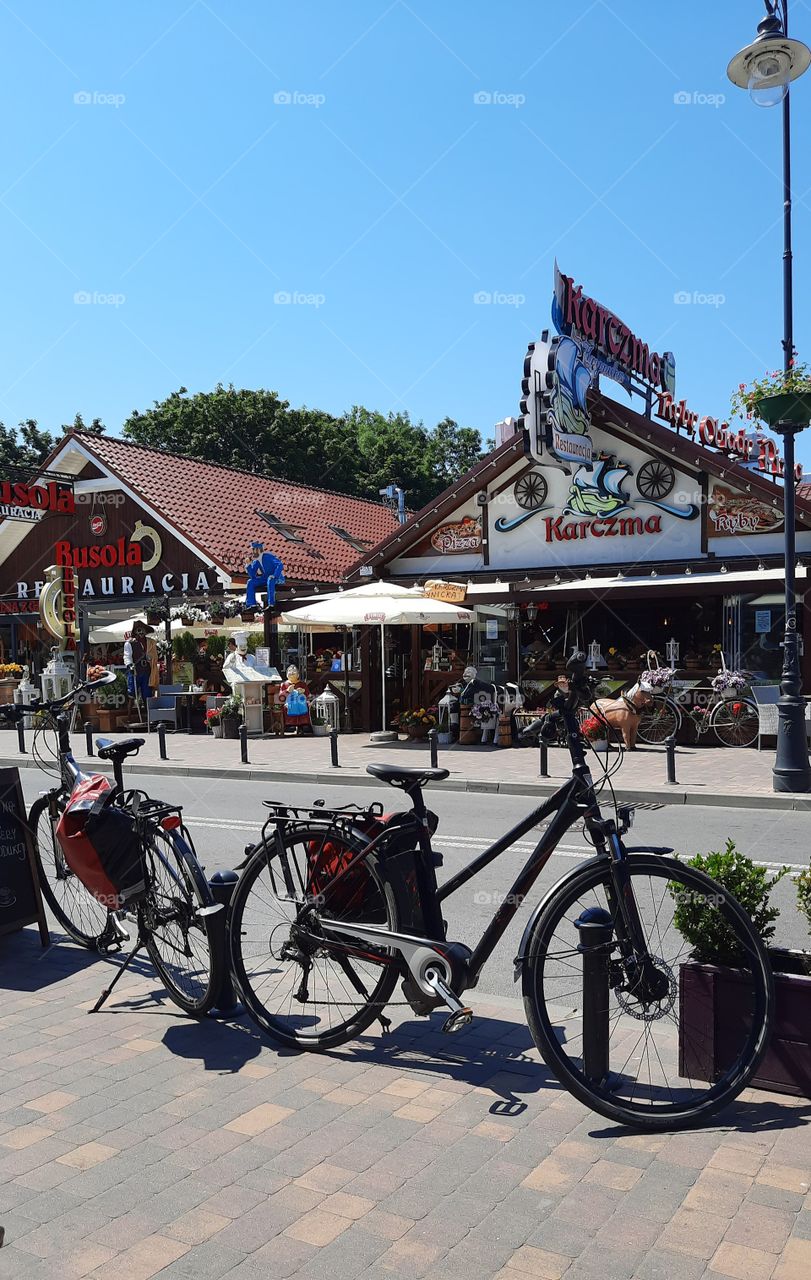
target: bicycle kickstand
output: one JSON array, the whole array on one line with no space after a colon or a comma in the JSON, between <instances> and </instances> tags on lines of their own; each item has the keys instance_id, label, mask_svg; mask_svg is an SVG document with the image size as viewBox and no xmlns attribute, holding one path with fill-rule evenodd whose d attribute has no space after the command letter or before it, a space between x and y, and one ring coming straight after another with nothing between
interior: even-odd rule
<instances>
[{"instance_id":1,"label":"bicycle kickstand","mask_svg":"<svg viewBox=\"0 0 811 1280\"><path fill-rule=\"evenodd\" d=\"M130 953L122 965L118 967L117 971L112 981L108 987L103 990L95 1005L87 1013L94 1013L98 1012L109 997L120 979L138 953L145 945L146 939L140 932L135 947Z\"/></svg>"}]
</instances>

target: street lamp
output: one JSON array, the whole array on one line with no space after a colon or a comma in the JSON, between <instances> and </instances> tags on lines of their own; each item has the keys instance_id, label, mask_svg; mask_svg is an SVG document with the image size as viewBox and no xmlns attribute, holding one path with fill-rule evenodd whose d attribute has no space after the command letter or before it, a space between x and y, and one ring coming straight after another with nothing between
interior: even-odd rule
<instances>
[{"instance_id":1,"label":"street lamp","mask_svg":"<svg viewBox=\"0 0 811 1280\"><path fill-rule=\"evenodd\" d=\"M728 78L738 87L747 88L756 105L773 106L783 102L783 154L784 250L783 254L784 370L788 373L794 361L792 275L790 133L790 104L789 83L803 74L811 64L811 50L802 42L788 38L788 0L764 0L767 13L758 25L756 39L732 59L727 70ZM785 413L773 427L784 438L785 628L778 719L777 749L773 774L773 789L777 792L811 792L811 766L809 762L797 632L795 578L795 433L809 422L785 421L791 414Z\"/></svg>"}]
</instances>

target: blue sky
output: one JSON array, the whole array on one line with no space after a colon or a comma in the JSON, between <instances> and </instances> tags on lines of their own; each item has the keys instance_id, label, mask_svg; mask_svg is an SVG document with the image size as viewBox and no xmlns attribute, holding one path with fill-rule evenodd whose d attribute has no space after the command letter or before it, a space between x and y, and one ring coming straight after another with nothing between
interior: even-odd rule
<instances>
[{"instance_id":1,"label":"blue sky","mask_svg":"<svg viewBox=\"0 0 811 1280\"><path fill-rule=\"evenodd\" d=\"M0 165L4 304L0 360L0 417L9 424L31 415L52 430L79 411L117 431L126 415L183 385L196 392L220 381L273 388L289 400L339 412L358 402L383 411L405 408L431 425L447 414L488 434L496 420L516 411L525 344L548 324L553 258L655 348L675 351L679 391L698 412L724 415L733 386L781 363L781 268L780 111L759 109L725 80L726 62L752 36L763 9L757 0L652 5L641 0L465 0L305 0L297 5L269 0L39 0L35 6L1 0L0 33L5 55L0 94L6 125ZM811 360L807 299L811 289L811 73L794 91L796 345ZM811 7L792 0L792 33L811 44ZM811 466L811 438L800 453Z\"/></svg>"}]
</instances>

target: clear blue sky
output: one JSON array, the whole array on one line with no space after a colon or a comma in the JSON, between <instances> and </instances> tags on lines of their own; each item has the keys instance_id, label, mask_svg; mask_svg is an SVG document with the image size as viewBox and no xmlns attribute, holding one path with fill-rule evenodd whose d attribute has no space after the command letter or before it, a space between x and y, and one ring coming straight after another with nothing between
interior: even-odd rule
<instances>
[{"instance_id":1,"label":"clear blue sky","mask_svg":"<svg viewBox=\"0 0 811 1280\"><path fill-rule=\"evenodd\" d=\"M4 296L0 378L0 417L9 424L31 415L52 430L80 411L117 431L126 415L179 387L208 390L218 381L274 388L287 399L339 412L358 402L384 411L405 408L431 425L447 414L488 434L495 420L516 411L525 346L548 323L553 258L656 348L676 351L679 390L697 411L724 415L731 387L781 363L781 270L780 111L759 109L725 80L728 58L751 39L763 8L758 0L650 4L647 0L348 0L141 0L1 1L3 131L0 208ZM796 341L802 358L811 359L811 146L811 73L794 91ZM811 10L805 0L792 0L793 33L811 44ZM500 297L488 306L473 302L480 291ZM286 305L273 300L280 291L299 297ZM811 465L811 438L800 447Z\"/></svg>"}]
</instances>

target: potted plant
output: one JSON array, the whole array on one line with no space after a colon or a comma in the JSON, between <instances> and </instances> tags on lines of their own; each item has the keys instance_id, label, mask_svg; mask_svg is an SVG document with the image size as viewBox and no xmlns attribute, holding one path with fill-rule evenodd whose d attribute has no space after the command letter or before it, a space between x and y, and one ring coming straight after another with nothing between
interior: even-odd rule
<instances>
[{"instance_id":1,"label":"potted plant","mask_svg":"<svg viewBox=\"0 0 811 1280\"><path fill-rule=\"evenodd\" d=\"M227 739L236 739L239 735L239 730L243 717L243 705L241 699L233 694L224 700L219 709L222 723L222 736Z\"/></svg>"},{"instance_id":2,"label":"potted plant","mask_svg":"<svg viewBox=\"0 0 811 1280\"><path fill-rule=\"evenodd\" d=\"M792 359L788 370L774 370L753 381L749 386L741 382L731 401L732 412L749 420L757 419L773 427L783 422L805 427L811 420L811 375L808 364L798 364Z\"/></svg>"},{"instance_id":3,"label":"potted plant","mask_svg":"<svg viewBox=\"0 0 811 1280\"><path fill-rule=\"evenodd\" d=\"M221 714L221 708L211 708L206 711L205 718L206 724L214 738L222 738L223 734L223 728Z\"/></svg>"},{"instance_id":4,"label":"potted plant","mask_svg":"<svg viewBox=\"0 0 811 1280\"><path fill-rule=\"evenodd\" d=\"M429 730L437 725L436 707L430 707L401 711L397 719L398 726L403 729L407 736L413 740L420 740L426 738Z\"/></svg>"},{"instance_id":5,"label":"potted plant","mask_svg":"<svg viewBox=\"0 0 811 1280\"><path fill-rule=\"evenodd\" d=\"M483 699L472 704L471 715L473 725L481 730L481 743L489 742L494 734L498 717L499 709L496 703L487 699Z\"/></svg>"},{"instance_id":6,"label":"potted plant","mask_svg":"<svg viewBox=\"0 0 811 1280\"><path fill-rule=\"evenodd\" d=\"M240 617L243 622L251 622L255 620L256 614L256 608L248 606L244 600L239 602L239 611Z\"/></svg>"},{"instance_id":7,"label":"potted plant","mask_svg":"<svg viewBox=\"0 0 811 1280\"><path fill-rule=\"evenodd\" d=\"M0 703L11 703L14 699L14 691L23 673L23 669L21 665L14 663L1 663L0 668Z\"/></svg>"},{"instance_id":8,"label":"potted plant","mask_svg":"<svg viewBox=\"0 0 811 1280\"><path fill-rule=\"evenodd\" d=\"M706 899L691 894L689 901L677 901L673 921L693 950L680 968L679 1035L680 1074L700 1079L708 1079L740 1035L736 1020L736 970L740 960L734 949L734 937L718 911ZM808 953L767 946L775 978L777 1009L771 1041L751 1085L779 1092L811 1097L811 977ZM705 871L734 895L748 913L765 943L772 943L779 910L769 902L772 889L790 871L786 866L774 875L740 852L730 838L724 850L691 859L688 864ZM805 915L811 907L811 871L802 874L798 888L798 906ZM712 1043L712 1062L707 1059L707 1046Z\"/></svg>"},{"instance_id":9,"label":"potted plant","mask_svg":"<svg viewBox=\"0 0 811 1280\"><path fill-rule=\"evenodd\" d=\"M114 682L100 687L92 691L92 698L100 732L107 733L116 730L121 720L125 720L127 716L127 708L128 696L126 677L122 671L118 671Z\"/></svg>"},{"instance_id":10,"label":"potted plant","mask_svg":"<svg viewBox=\"0 0 811 1280\"><path fill-rule=\"evenodd\" d=\"M595 716L589 716L580 725L580 733L596 751L608 751L608 738L609 728L602 718Z\"/></svg>"},{"instance_id":11,"label":"potted plant","mask_svg":"<svg viewBox=\"0 0 811 1280\"><path fill-rule=\"evenodd\" d=\"M161 625L167 621L170 616L170 611L164 598L153 597L146 603L145 610L147 623L152 626L156 626Z\"/></svg>"},{"instance_id":12,"label":"potted plant","mask_svg":"<svg viewBox=\"0 0 811 1280\"><path fill-rule=\"evenodd\" d=\"M326 718L320 713L311 708L310 720L314 736L328 736L330 732L331 727Z\"/></svg>"}]
</instances>

